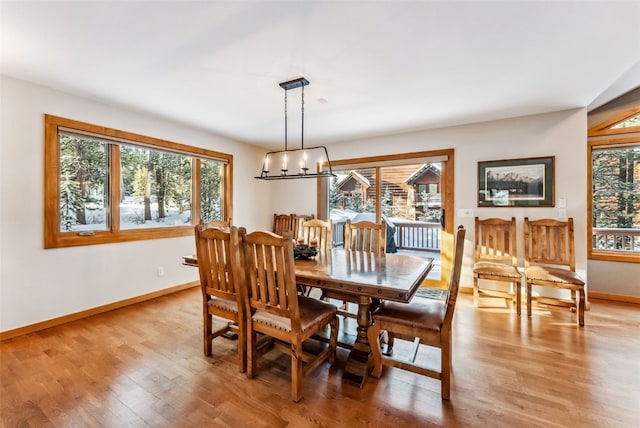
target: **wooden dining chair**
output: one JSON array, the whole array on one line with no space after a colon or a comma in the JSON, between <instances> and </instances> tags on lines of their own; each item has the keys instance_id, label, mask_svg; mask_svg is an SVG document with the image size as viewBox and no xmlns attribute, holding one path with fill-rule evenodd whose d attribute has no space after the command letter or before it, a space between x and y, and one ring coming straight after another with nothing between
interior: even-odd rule
<instances>
[{"instance_id":1,"label":"wooden dining chair","mask_svg":"<svg viewBox=\"0 0 640 428\"><path fill-rule=\"evenodd\" d=\"M204 354L208 356L212 355L213 339L225 334L231 333L238 336L238 360L240 372L245 372L247 365L246 334L246 313L239 291L240 271L241 267L240 250L240 237L246 233L245 229L236 227L208 228L202 223L195 227L195 235L198 266L203 302L203 332ZM214 330L213 316L228 320L223 326Z\"/></svg>"},{"instance_id":2,"label":"wooden dining chair","mask_svg":"<svg viewBox=\"0 0 640 428\"><path fill-rule=\"evenodd\" d=\"M315 218L314 214L306 215L300 214L296 214L296 225L293 238L297 241L302 237L303 229L303 224L308 221L315 219Z\"/></svg>"},{"instance_id":3,"label":"wooden dining chair","mask_svg":"<svg viewBox=\"0 0 640 428\"><path fill-rule=\"evenodd\" d=\"M345 250L379 253L385 253L386 245L386 223L383 221L379 223L363 221L352 223L350 219L347 219L345 225Z\"/></svg>"},{"instance_id":4,"label":"wooden dining chair","mask_svg":"<svg viewBox=\"0 0 640 428\"><path fill-rule=\"evenodd\" d=\"M450 375L452 363L452 323L459 287L459 282L463 258L464 240L466 231L461 225L457 231L454 249L453 264L446 301L442 300L415 298L408 304L389 301L383 301L378 309L373 315L373 323L368 330L368 337L371 348L373 364L372 376L380 378L383 365L396 367L430 377L441 380L441 397L448 400L450 396ZM393 346L392 338L410 340L414 342L414 348L409 361L402 361L382 354L381 350L380 337L382 331L388 331L390 338L389 346ZM437 371L420 365L415 362L420 344L426 345L441 349L441 369Z\"/></svg>"},{"instance_id":5,"label":"wooden dining chair","mask_svg":"<svg viewBox=\"0 0 640 428\"><path fill-rule=\"evenodd\" d=\"M301 232L298 238L298 242L302 241L302 243L309 245L313 244L315 241L315 246L317 246L319 251L327 251L332 249L332 227L331 220L325 221L317 219L314 219L303 222Z\"/></svg>"},{"instance_id":6,"label":"wooden dining chair","mask_svg":"<svg viewBox=\"0 0 640 428\"><path fill-rule=\"evenodd\" d=\"M257 367L257 332L275 338L275 346L288 353L291 358L291 399L298 402L302 396L302 379L326 360L333 364L335 359L338 329L339 328L335 306L320 300L297 295L292 238L287 235L282 237L270 232L258 231L242 236L244 274L244 285L242 295L246 305L249 309L247 325L248 335L248 362L247 375L253 378ZM327 326L330 325L330 338L328 346L315 355L303 350L302 343ZM279 341L285 342L290 346L281 346Z\"/></svg>"},{"instance_id":7,"label":"wooden dining chair","mask_svg":"<svg viewBox=\"0 0 640 428\"><path fill-rule=\"evenodd\" d=\"M525 255L525 273L527 308L527 315L531 317L532 286L544 286L571 290L571 301L555 299L554 303L566 306L577 311L578 324L584 327L585 293L585 282L575 271L575 257L574 228L573 217L563 221L552 219L544 219L531 221L525 216L524 223ZM576 293L578 297L576 304Z\"/></svg>"},{"instance_id":8,"label":"wooden dining chair","mask_svg":"<svg viewBox=\"0 0 640 428\"><path fill-rule=\"evenodd\" d=\"M482 220L475 216L475 263L473 268L474 278L473 294L474 298L474 305L478 307L480 295L503 298L516 301L517 313L521 315L521 287L522 275L517 268L517 261L516 221L514 216L509 220L494 218ZM510 288L508 291L483 289L480 288L480 280L489 280L509 283Z\"/></svg>"},{"instance_id":9,"label":"wooden dining chair","mask_svg":"<svg viewBox=\"0 0 640 428\"><path fill-rule=\"evenodd\" d=\"M283 236L288 233L294 240L297 233L297 216L294 214L274 214L272 232L278 235Z\"/></svg>"}]
</instances>

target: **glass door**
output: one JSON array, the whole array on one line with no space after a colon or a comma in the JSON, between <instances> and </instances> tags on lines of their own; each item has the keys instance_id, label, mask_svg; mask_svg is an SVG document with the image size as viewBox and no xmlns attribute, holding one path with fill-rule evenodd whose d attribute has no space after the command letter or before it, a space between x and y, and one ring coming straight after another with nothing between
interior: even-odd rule
<instances>
[{"instance_id":1,"label":"glass door","mask_svg":"<svg viewBox=\"0 0 640 428\"><path fill-rule=\"evenodd\" d=\"M447 255L451 253L453 226L452 208L453 192L452 178L453 150L446 150L446 156L424 156L390 160L384 157L334 162L333 171L338 177L324 181L329 183L326 194L328 201L325 212L321 208L320 212L333 221L333 246L340 247L344 245L344 224L348 218L353 222L365 220L378 222L383 219L387 225L387 252L434 258L434 265L423 285L431 287L446 287L452 262Z\"/></svg>"}]
</instances>

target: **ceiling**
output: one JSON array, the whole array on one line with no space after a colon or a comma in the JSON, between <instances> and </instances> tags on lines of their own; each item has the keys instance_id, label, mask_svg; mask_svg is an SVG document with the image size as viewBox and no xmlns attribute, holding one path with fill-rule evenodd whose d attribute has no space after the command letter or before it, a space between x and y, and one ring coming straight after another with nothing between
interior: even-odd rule
<instances>
[{"instance_id":1,"label":"ceiling","mask_svg":"<svg viewBox=\"0 0 640 428\"><path fill-rule=\"evenodd\" d=\"M284 92L277 83L303 76L311 82L305 89L305 144L325 144L370 136L470 123L582 107L595 107L640 85L640 1L205 1L0 1L1 73L123 108L151 113L234 139L270 148L281 146L284 133ZM300 89L289 91L289 142L300 141Z\"/></svg>"}]
</instances>

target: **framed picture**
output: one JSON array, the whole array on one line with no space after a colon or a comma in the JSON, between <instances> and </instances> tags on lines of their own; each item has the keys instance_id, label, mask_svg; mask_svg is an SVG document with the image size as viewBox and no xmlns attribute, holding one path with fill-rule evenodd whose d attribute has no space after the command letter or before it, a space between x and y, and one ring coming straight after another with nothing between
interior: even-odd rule
<instances>
[{"instance_id":1,"label":"framed picture","mask_svg":"<svg viewBox=\"0 0 640 428\"><path fill-rule=\"evenodd\" d=\"M511 207L515 206L534 207L554 207L554 156L549 157L529 158L478 162L478 207Z\"/></svg>"}]
</instances>

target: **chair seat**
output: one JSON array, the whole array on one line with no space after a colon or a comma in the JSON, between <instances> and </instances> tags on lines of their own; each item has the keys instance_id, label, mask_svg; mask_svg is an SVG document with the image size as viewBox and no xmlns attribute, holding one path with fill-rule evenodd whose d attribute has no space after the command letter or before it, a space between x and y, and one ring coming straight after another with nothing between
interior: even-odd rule
<instances>
[{"instance_id":1,"label":"chair seat","mask_svg":"<svg viewBox=\"0 0 640 428\"><path fill-rule=\"evenodd\" d=\"M237 301L230 300L216 297L214 297L208 301L207 305L214 308L228 312L236 314L238 313L238 306Z\"/></svg>"},{"instance_id":2,"label":"chair seat","mask_svg":"<svg viewBox=\"0 0 640 428\"><path fill-rule=\"evenodd\" d=\"M569 284L582 286L586 283L574 272L569 270L558 268L539 266L531 266L525 269L525 275L528 281L541 281L562 284Z\"/></svg>"},{"instance_id":3,"label":"chair seat","mask_svg":"<svg viewBox=\"0 0 640 428\"><path fill-rule=\"evenodd\" d=\"M387 322L413 328L440 333L446 311L446 302L438 300L424 299L415 299L409 304L387 301L383 301L378 309L373 315L374 321Z\"/></svg>"},{"instance_id":4,"label":"chair seat","mask_svg":"<svg viewBox=\"0 0 640 428\"><path fill-rule=\"evenodd\" d=\"M485 275L517 279L521 279L522 275L515 266L498 263L482 261L474 264L473 271L475 275Z\"/></svg>"},{"instance_id":5,"label":"chair seat","mask_svg":"<svg viewBox=\"0 0 640 428\"><path fill-rule=\"evenodd\" d=\"M332 304L313 298L299 296L298 301L300 316L300 323L302 332L306 331L309 327L317 325L323 319L334 317L337 312L337 308ZM291 332L291 319L286 317L279 316L275 314L260 310L257 310L252 317L252 321L273 327L286 332Z\"/></svg>"}]
</instances>

